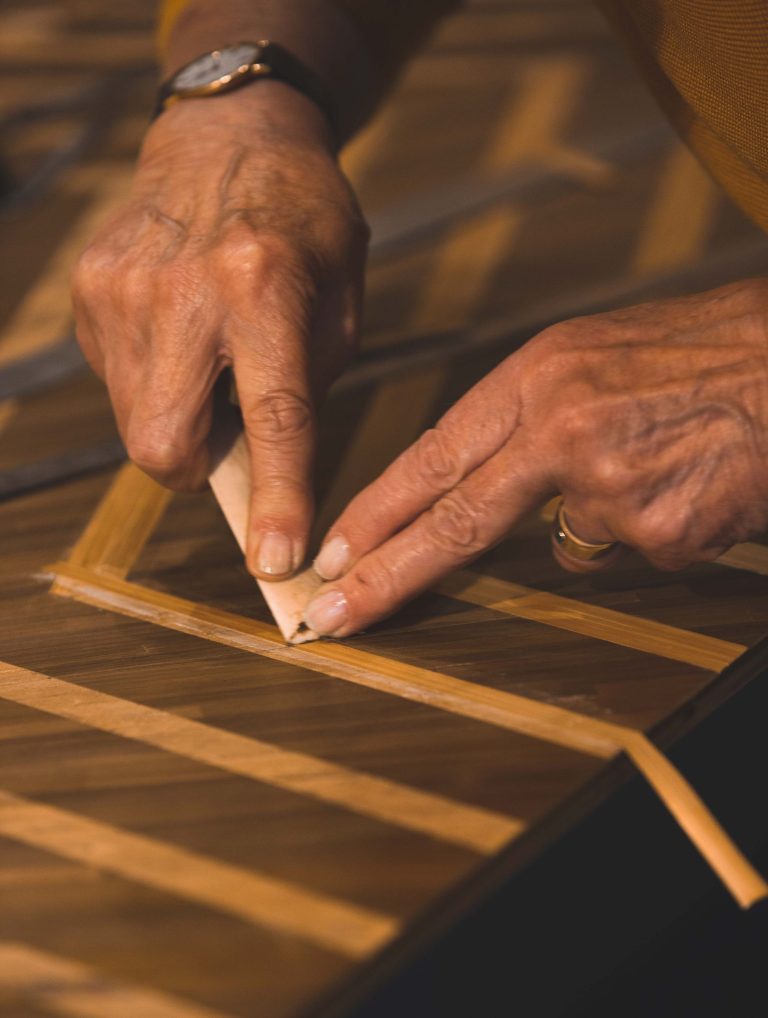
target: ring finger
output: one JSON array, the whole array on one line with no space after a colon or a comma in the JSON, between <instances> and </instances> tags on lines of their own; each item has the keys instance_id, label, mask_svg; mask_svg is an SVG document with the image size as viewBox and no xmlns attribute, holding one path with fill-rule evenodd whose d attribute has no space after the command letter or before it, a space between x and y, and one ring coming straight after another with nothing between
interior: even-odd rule
<instances>
[{"instance_id":1,"label":"ring finger","mask_svg":"<svg viewBox=\"0 0 768 1018\"><path fill-rule=\"evenodd\" d=\"M552 551L556 561L566 570L585 573L600 571L613 565L625 551L625 546L616 540L610 529L577 503L570 499L566 507L565 498L561 498L557 506L551 534Z\"/></svg>"}]
</instances>

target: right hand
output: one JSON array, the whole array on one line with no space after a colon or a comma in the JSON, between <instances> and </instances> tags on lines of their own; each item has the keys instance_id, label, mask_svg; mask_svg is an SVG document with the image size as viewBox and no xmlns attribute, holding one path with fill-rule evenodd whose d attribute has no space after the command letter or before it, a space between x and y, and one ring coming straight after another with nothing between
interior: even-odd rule
<instances>
[{"instance_id":1,"label":"right hand","mask_svg":"<svg viewBox=\"0 0 768 1018\"><path fill-rule=\"evenodd\" d=\"M106 381L122 437L133 462L166 486L181 490L201 489L209 473L208 437L212 421L212 386L224 367L233 368L252 464L253 487L247 550L248 568L262 579L289 576L304 560L313 509L311 475L314 440L314 406L354 351L359 327L367 230L354 197L337 164L324 119L311 102L281 83L264 81L223 97L177 101L158 118L146 136L129 201L84 251L73 274L73 295L78 339L91 366Z\"/></svg>"}]
</instances>

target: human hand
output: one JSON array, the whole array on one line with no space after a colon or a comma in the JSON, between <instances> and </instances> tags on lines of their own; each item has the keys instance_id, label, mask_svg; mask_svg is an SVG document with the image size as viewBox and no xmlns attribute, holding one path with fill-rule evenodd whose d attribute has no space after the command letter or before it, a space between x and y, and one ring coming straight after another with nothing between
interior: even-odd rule
<instances>
[{"instance_id":1,"label":"human hand","mask_svg":"<svg viewBox=\"0 0 768 1018\"><path fill-rule=\"evenodd\" d=\"M732 545L768 528L768 280L752 280L703 294L568 321L546 330L500 364L353 501L330 529L314 567L324 579L336 581L323 587L306 612L307 625L322 635L347 636L387 615L421 591L499 542L521 517L561 491L572 530L587 542L617 541L634 548L660 569L679 569L692 562L714 559ZM608 562L579 563L557 554L567 568L592 570Z\"/></svg>"},{"instance_id":2,"label":"human hand","mask_svg":"<svg viewBox=\"0 0 768 1018\"><path fill-rule=\"evenodd\" d=\"M248 567L262 579L284 578L304 560L313 507L311 479L315 405L353 351L358 333L367 232L354 196L338 167L323 116L311 101L279 82L263 81L225 96L176 102L160 116L147 133L128 204L109 222L81 256L72 280L78 339L90 364L108 385L120 431L131 459L160 482L175 489L200 489L208 476L213 383L225 367L233 368L252 464L253 485L247 551Z\"/></svg>"}]
</instances>

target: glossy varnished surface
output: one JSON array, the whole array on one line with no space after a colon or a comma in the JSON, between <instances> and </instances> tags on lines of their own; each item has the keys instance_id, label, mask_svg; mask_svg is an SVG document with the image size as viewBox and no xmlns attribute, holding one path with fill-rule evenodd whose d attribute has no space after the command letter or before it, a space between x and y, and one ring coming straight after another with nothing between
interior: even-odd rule
<instances>
[{"instance_id":1,"label":"glossy varnished surface","mask_svg":"<svg viewBox=\"0 0 768 1018\"><path fill-rule=\"evenodd\" d=\"M50 593L48 566L67 557L113 479L110 470L1 504L0 661L66 682L59 703L42 703L45 682L13 673L27 692L0 691L0 791L16 799L0 799L0 885L0 1015L49 1014L36 965L75 964L97 972L121 1001L136 990L165 994L180 1018L206 1006L221 1014L277 1018L309 1013L380 960L373 949L364 963L347 939L308 931L237 915L216 884L217 864L231 867L246 889L253 875L293 889L339 904L392 924L408 949L415 929L462 893L496 854L524 880L527 865L598 803L615 796L632 770L627 765L335 675L166 627L160 614L143 621ZM599 292L620 293L644 281L667 293L662 274L756 242L756 234L680 154L626 61L590 7L539 11L513 4L459 15L407 75L395 99L346 158L372 219L386 225L406 200L441 186L531 167L556 174L557 189L514 197L466 219L455 218L396 255L372 258L366 343L371 350L508 317L511 329ZM712 564L669 576L629 557L603 578L580 578L560 572L548 555L548 522L536 516L472 568L483 575L617 612L638 623L630 646L435 592L425 594L396 617L349 641L352 650L412 667L658 736L663 744L721 697L715 670L691 662L691 654L663 655L646 620L722 640L726 657L763 636L768 577ZM500 342L484 353L442 360L334 397L324 413L318 479L321 504L340 505L506 351ZM215 609L268 624L269 615L211 495L174 497L127 576L133 585ZM89 162L65 175L48 195L1 225L4 249L14 250L0 293L6 328L0 343L41 341L31 326L9 332L17 312L88 207L94 180L123 171L142 129L150 80L140 78ZM115 433L104 392L85 374L8 408L0 438L0 469L76 449ZM344 774L367 775L445 803L476 808L510 827L507 849L427 832L389 815L297 788L313 759ZM99 77L108 40L116 62L135 67L149 56L147 3L115 42L116 11L94 2L69 5L73 27L54 28L73 44L54 78L73 88ZM260 757L262 778L211 761L205 727L302 757L304 771L278 783ZM62 837L66 823L98 823L106 851L130 834L143 839L133 869L75 858ZM177 749L122 726L121 702L142 705L168 718ZM178 873L150 879L150 862L169 845L198 877L208 902L173 883ZM18 137L16 158L24 173L58 140L64 126ZM602 157L605 142L631 131L650 139L629 162ZM25 944L28 976L2 980L4 942ZM37 98L34 74L23 89L10 72L0 79L6 104ZM28 31L17 49L29 70L47 59ZM681 183L695 205L682 227L669 197ZM103 711L86 723L80 689L103 695ZM54 286L50 321L67 321L66 286ZM56 810L62 825L32 828L34 806Z\"/></svg>"}]
</instances>

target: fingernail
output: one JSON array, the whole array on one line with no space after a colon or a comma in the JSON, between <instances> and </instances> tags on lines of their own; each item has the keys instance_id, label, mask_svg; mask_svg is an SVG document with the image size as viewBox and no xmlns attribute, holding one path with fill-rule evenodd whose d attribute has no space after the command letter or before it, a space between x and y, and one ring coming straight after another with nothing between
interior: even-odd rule
<instances>
[{"instance_id":1,"label":"fingernail","mask_svg":"<svg viewBox=\"0 0 768 1018\"><path fill-rule=\"evenodd\" d=\"M280 576L291 572L294 566L292 542L287 535L279 533L267 533L262 537L258 547L257 558L257 567L259 571L267 575Z\"/></svg>"},{"instance_id":2,"label":"fingernail","mask_svg":"<svg viewBox=\"0 0 768 1018\"><path fill-rule=\"evenodd\" d=\"M330 590L321 594L311 602L305 613L305 621L309 628L319 635L333 635L343 627L347 620L348 608L345 596L340 590Z\"/></svg>"},{"instance_id":3,"label":"fingernail","mask_svg":"<svg viewBox=\"0 0 768 1018\"><path fill-rule=\"evenodd\" d=\"M337 579L346 571L351 556L349 543L342 536L335 536L323 546L314 561L314 568L320 577L329 581Z\"/></svg>"}]
</instances>

